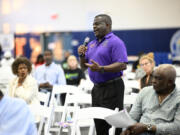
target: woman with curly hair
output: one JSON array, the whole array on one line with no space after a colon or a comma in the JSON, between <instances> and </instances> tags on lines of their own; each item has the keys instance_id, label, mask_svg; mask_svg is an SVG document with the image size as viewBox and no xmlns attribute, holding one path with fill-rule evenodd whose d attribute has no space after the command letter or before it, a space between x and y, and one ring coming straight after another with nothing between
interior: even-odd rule
<instances>
[{"instance_id":1,"label":"woman with curly hair","mask_svg":"<svg viewBox=\"0 0 180 135\"><path fill-rule=\"evenodd\" d=\"M9 91L8 93L10 97L15 97L20 98L25 100L28 105L30 105L30 108L35 107L34 105L40 105L40 103L38 99L38 86L36 81L32 76L30 73L31 73L32 69L32 65L30 61L25 57L20 57L16 58L12 65L12 71L15 76L16 74L16 76L10 83L9 87ZM36 120L37 122L37 117Z\"/></svg>"}]
</instances>

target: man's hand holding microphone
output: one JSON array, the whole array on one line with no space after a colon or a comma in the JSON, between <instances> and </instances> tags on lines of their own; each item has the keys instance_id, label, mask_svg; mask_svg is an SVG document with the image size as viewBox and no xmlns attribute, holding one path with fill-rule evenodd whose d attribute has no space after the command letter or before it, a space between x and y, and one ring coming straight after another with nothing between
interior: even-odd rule
<instances>
[{"instance_id":1,"label":"man's hand holding microphone","mask_svg":"<svg viewBox=\"0 0 180 135\"><path fill-rule=\"evenodd\" d=\"M85 53L87 49L87 45L90 39L88 38L90 37L86 37L83 44L79 46L78 51L78 55L79 53L80 58L85 57Z\"/></svg>"},{"instance_id":2,"label":"man's hand holding microphone","mask_svg":"<svg viewBox=\"0 0 180 135\"><path fill-rule=\"evenodd\" d=\"M90 39L88 38L90 37L86 37L83 44L79 46L78 51L78 52L80 59L80 64L82 68L82 69L86 69L88 66L92 71L96 71L99 72L104 73L104 67L99 65L98 63L91 59L90 62L91 60L91 64L87 63L85 59L85 54L87 50L87 45Z\"/></svg>"}]
</instances>

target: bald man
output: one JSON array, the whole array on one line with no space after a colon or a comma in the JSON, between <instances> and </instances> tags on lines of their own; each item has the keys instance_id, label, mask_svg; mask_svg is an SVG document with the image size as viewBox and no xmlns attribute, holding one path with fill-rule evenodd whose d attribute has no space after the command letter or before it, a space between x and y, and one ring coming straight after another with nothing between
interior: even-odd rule
<instances>
[{"instance_id":1,"label":"bald man","mask_svg":"<svg viewBox=\"0 0 180 135\"><path fill-rule=\"evenodd\" d=\"M146 87L142 89L137 98L135 103L132 108L130 112L130 115L137 123L127 128L121 135L171 135L178 135L180 132L180 92L176 87L175 82L176 76L176 72L172 65L166 64L162 64L164 65L160 65L154 72L153 75L152 84L153 86Z\"/></svg>"}]
</instances>

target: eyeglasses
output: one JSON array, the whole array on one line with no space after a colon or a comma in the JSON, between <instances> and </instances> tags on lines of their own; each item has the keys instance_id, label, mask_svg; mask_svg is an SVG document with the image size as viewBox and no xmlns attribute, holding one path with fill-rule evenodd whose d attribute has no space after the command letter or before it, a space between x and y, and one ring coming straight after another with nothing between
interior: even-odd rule
<instances>
[{"instance_id":1,"label":"eyeglasses","mask_svg":"<svg viewBox=\"0 0 180 135\"><path fill-rule=\"evenodd\" d=\"M143 64L140 64L141 67L146 66L151 62L147 62Z\"/></svg>"}]
</instances>

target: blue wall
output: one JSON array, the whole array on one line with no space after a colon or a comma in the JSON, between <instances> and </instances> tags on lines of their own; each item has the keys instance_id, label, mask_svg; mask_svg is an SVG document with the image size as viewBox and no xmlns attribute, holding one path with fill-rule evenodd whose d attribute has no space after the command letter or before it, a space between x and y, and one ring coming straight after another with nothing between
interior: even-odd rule
<instances>
[{"instance_id":1,"label":"blue wall","mask_svg":"<svg viewBox=\"0 0 180 135\"><path fill-rule=\"evenodd\" d=\"M130 30L126 30L112 31L118 36L125 42L127 50L128 55L138 55L139 52L145 52L143 53L154 52L155 54L155 58L157 65L163 63L170 63L170 61L168 61L168 53L170 53L170 41L173 35L176 31L180 29L180 28L166 28L161 29L150 29ZM67 49L72 49L73 54L77 56L78 56L77 51L78 46L72 46L71 43L72 40L77 40L79 43L79 45L82 44L87 36L91 38L89 39L94 41L95 37L92 31L80 31L78 32L65 32L49 33L49 35L47 38L44 34L44 44L45 42L44 49L45 49L50 40L50 39L54 39L58 40L60 37L63 41L64 49L69 50ZM41 35L35 35L28 33L30 34L19 35L15 35L15 37L25 37L27 40L26 46L24 46L24 55L28 57L29 58L31 53L31 49L29 43L29 39L32 37L39 39Z\"/></svg>"},{"instance_id":2,"label":"blue wall","mask_svg":"<svg viewBox=\"0 0 180 135\"><path fill-rule=\"evenodd\" d=\"M173 35L179 28L170 28L166 29L151 29L133 30L127 30L113 31L116 35L120 37L125 43L127 48L128 55L136 55L140 52L142 52L142 51L146 53L149 52L165 52L169 53L170 51L170 41ZM90 32L72 32L72 35L73 39L77 39L80 43L81 45L83 42L85 37L88 36L89 36L91 40L95 39L94 35L92 31L88 31ZM74 49L75 54L77 55L76 49L78 48L76 46Z\"/></svg>"}]
</instances>

